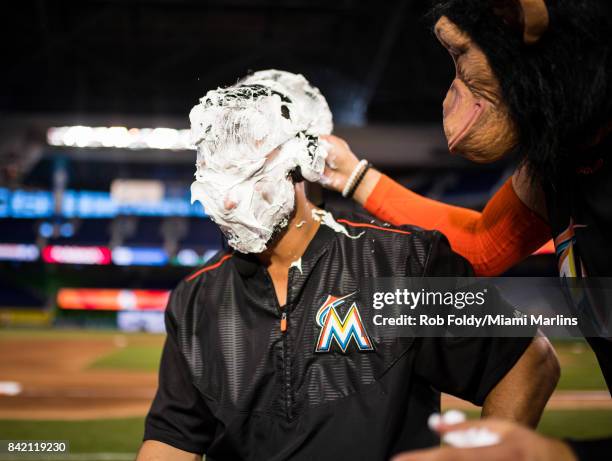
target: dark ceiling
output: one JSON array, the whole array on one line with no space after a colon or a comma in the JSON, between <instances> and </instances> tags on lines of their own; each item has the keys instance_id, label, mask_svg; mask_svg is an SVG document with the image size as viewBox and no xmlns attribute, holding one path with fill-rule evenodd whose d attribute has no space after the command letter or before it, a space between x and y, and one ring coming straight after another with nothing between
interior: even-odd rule
<instances>
[{"instance_id":1,"label":"dark ceiling","mask_svg":"<svg viewBox=\"0 0 612 461\"><path fill-rule=\"evenodd\" d=\"M336 121L342 124L428 122L440 122L441 103L453 71L451 61L432 35L430 24L423 18L430 2L405 0L384 1L354 0L314 1L310 0L260 1L89 1L70 2L21 0L4 6L2 25L3 66L0 75L0 110L5 113L135 114L185 116L195 102L209 89L229 84L249 71L273 67L302 73L321 89L330 102Z\"/></svg>"}]
</instances>

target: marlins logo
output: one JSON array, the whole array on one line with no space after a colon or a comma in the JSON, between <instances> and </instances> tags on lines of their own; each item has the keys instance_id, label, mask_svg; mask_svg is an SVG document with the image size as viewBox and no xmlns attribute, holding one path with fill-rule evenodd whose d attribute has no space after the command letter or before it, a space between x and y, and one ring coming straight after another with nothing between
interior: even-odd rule
<instances>
[{"instance_id":1,"label":"marlins logo","mask_svg":"<svg viewBox=\"0 0 612 461\"><path fill-rule=\"evenodd\" d=\"M336 308L345 303L346 299L355 293L350 294L340 298L329 295L316 314L316 323L321 329L315 350L315 352L329 352L334 339L343 352L346 352L348 345L354 337L357 346L360 351L370 351L374 350L372 342L365 329L360 314L354 301L342 320Z\"/></svg>"},{"instance_id":2,"label":"marlins logo","mask_svg":"<svg viewBox=\"0 0 612 461\"><path fill-rule=\"evenodd\" d=\"M574 224L573 219L570 219L570 223L566 230L559 234L554 240L558 262L559 271L561 277L572 277L587 276L586 271L580 259L577 255L574 247L576 243L575 229L588 227L585 225Z\"/></svg>"}]
</instances>

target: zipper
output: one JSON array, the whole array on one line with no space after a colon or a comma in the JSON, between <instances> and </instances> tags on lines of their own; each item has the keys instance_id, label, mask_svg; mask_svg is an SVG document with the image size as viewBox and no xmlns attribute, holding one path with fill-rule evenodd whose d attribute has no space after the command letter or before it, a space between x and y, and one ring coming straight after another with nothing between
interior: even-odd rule
<instances>
[{"instance_id":1,"label":"zipper","mask_svg":"<svg viewBox=\"0 0 612 461\"><path fill-rule=\"evenodd\" d=\"M285 410L287 419L291 420L293 416L292 406L293 408L293 397L291 379L291 360L288 336L287 337L288 319L287 310L288 306L287 304L281 314L280 326L282 346L283 362L283 383L285 399Z\"/></svg>"},{"instance_id":2,"label":"zipper","mask_svg":"<svg viewBox=\"0 0 612 461\"><path fill-rule=\"evenodd\" d=\"M282 392L284 397L285 411L285 417L290 421L293 417L293 396L291 380L291 359L287 335L289 323L288 315L289 305L289 294L291 283L291 267L288 274L287 299L285 307L281 307L276 296L273 283L270 274L264 269L272 291L276 307L280 315L279 328L281 334L282 376Z\"/></svg>"},{"instance_id":3,"label":"zipper","mask_svg":"<svg viewBox=\"0 0 612 461\"><path fill-rule=\"evenodd\" d=\"M291 379L292 365L291 351L290 350L288 333L289 321L288 314L291 304L290 294L292 283L292 268L289 268L288 273L287 293L285 306L281 312L280 327L281 332L283 349L284 379L285 394L286 414L287 419L290 420L293 418L293 392Z\"/></svg>"}]
</instances>

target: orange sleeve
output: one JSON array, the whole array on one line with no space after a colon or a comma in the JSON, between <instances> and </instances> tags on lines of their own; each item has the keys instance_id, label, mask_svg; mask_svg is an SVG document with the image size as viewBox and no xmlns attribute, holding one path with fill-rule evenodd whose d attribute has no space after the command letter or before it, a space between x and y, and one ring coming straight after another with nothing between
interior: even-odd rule
<instances>
[{"instance_id":1,"label":"orange sleeve","mask_svg":"<svg viewBox=\"0 0 612 461\"><path fill-rule=\"evenodd\" d=\"M472 265L476 274L480 276L495 276L499 275L534 252L551 238L551 230L547 223L523 203L516 194L510 178L489 201L482 212L445 204L419 195L402 186L385 175L381 175L380 179L365 203L365 208L378 218L396 225L411 224L427 229L436 229L446 235L454 251L466 258Z\"/></svg>"}]
</instances>

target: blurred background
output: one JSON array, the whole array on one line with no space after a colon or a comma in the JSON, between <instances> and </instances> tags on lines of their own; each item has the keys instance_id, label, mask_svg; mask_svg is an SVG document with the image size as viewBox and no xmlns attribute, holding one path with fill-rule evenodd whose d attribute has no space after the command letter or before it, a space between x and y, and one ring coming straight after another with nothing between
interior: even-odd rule
<instances>
[{"instance_id":1,"label":"blurred background","mask_svg":"<svg viewBox=\"0 0 612 461\"><path fill-rule=\"evenodd\" d=\"M22 0L5 5L0 31L3 65L0 74L0 438L64 438L72 440L74 459L131 459L142 437L142 420L155 390L157 366L163 340L163 312L169 291L180 279L205 263L223 244L221 236L199 205L190 205L189 188L193 178L195 154L188 142L188 112L208 90L233 83L251 71L276 68L304 74L327 98L334 116L335 133L345 138L357 154L370 160L376 167L419 193L450 203L480 209L515 168L512 160L480 167L448 154L441 124L441 104L454 72L452 62L433 35L426 14L430 1L309 0L245 1L132 0L63 2ZM542 430L553 434L594 435L612 429L612 406L591 351L580 340L557 344L564 368L560 389L544 419ZM507 274L529 276L556 275L555 259L548 246ZM351 209L355 206L326 191L319 198L329 209ZM461 406L465 403L445 399L445 405Z\"/></svg>"}]
</instances>

